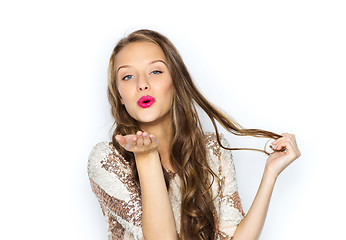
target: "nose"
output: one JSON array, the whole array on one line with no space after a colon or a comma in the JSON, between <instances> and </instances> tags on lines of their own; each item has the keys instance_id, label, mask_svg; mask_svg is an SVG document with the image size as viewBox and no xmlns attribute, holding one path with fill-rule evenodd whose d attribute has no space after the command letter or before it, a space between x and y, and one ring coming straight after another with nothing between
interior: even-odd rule
<instances>
[{"instance_id":1,"label":"nose","mask_svg":"<svg viewBox=\"0 0 346 240\"><path fill-rule=\"evenodd\" d=\"M138 84L137 89L139 92L144 90L148 90L150 89L150 85L148 81L144 78L146 77L143 77L138 80Z\"/></svg>"}]
</instances>

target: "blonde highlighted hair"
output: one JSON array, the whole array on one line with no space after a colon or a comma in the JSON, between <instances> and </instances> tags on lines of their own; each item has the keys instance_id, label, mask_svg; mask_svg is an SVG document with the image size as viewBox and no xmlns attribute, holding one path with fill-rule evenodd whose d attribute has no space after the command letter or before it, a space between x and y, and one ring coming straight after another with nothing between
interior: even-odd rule
<instances>
[{"instance_id":1,"label":"blonde highlighted hair","mask_svg":"<svg viewBox=\"0 0 346 240\"><path fill-rule=\"evenodd\" d=\"M278 139L280 135L267 131L256 129L247 129L243 128L236 122L209 102L197 89L182 59L174 45L163 35L155 31L143 29L136 31L121 39L115 47L112 53L109 64L108 97L111 107L111 111L114 121L115 128L112 139L113 144L130 164L135 180L139 183L138 175L136 167L133 153L125 151L114 138L118 134L124 135L131 134L135 134L140 128L138 122L129 115L120 100L120 95L117 88L116 80L115 58L122 49L129 44L135 42L149 42L157 44L163 51L167 60L167 64L173 81L174 91L174 97L172 105L173 133L173 138L170 156L173 165L182 180L181 191L182 195L181 218L181 239L215 239L216 226L215 211L212 198L211 187L212 183L217 175L212 171L207 162L207 153L205 143L205 138L201 123L196 110L196 105L200 107L208 116L213 124L219 145L224 149L233 150L254 150L270 154L263 150L248 148L229 148L222 146L219 133L216 122L233 134L241 136L252 136L256 137ZM165 176L167 188L169 188L168 176Z\"/></svg>"}]
</instances>

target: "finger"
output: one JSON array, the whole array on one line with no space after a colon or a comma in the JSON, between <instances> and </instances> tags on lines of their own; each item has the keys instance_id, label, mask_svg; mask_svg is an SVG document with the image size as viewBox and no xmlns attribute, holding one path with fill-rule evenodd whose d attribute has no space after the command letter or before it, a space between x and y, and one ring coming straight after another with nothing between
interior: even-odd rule
<instances>
[{"instance_id":1,"label":"finger","mask_svg":"<svg viewBox=\"0 0 346 240\"><path fill-rule=\"evenodd\" d=\"M123 135L124 139L125 137L126 143L131 142L135 142L137 140L137 136L132 134L124 136Z\"/></svg>"},{"instance_id":2,"label":"finger","mask_svg":"<svg viewBox=\"0 0 346 240\"><path fill-rule=\"evenodd\" d=\"M272 148L277 150L280 143L282 143L283 140L284 142L286 138L284 137L282 137L278 139L273 142L272 143Z\"/></svg>"},{"instance_id":3,"label":"finger","mask_svg":"<svg viewBox=\"0 0 346 240\"><path fill-rule=\"evenodd\" d=\"M273 149L279 151L284 151L288 143L289 141L290 143L290 139L288 137L284 136L279 139L277 139L273 145Z\"/></svg>"},{"instance_id":4,"label":"finger","mask_svg":"<svg viewBox=\"0 0 346 240\"><path fill-rule=\"evenodd\" d=\"M288 144L289 146L289 143L286 139L285 141L281 141L275 145L274 149L277 151L285 151L289 149Z\"/></svg>"},{"instance_id":5,"label":"finger","mask_svg":"<svg viewBox=\"0 0 346 240\"><path fill-rule=\"evenodd\" d=\"M127 149L132 146L134 141L136 141L136 136L134 135L128 135L124 136L120 135L116 135L116 139L117 141L120 145L122 147L126 149Z\"/></svg>"},{"instance_id":6,"label":"finger","mask_svg":"<svg viewBox=\"0 0 346 240\"><path fill-rule=\"evenodd\" d=\"M296 138L294 134L290 134L289 136L291 140L293 146L297 151L298 149Z\"/></svg>"},{"instance_id":7,"label":"finger","mask_svg":"<svg viewBox=\"0 0 346 240\"><path fill-rule=\"evenodd\" d=\"M281 136L283 136L277 139L273 142L271 143L274 145L278 145L280 142L291 139L291 140L295 140L291 137L293 136L294 136L294 135L286 133L282 133Z\"/></svg>"},{"instance_id":8,"label":"finger","mask_svg":"<svg viewBox=\"0 0 346 240\"><path fill-rule=\"evenodd\" d=\"M296 143L296 138L294 134L284 133L282 135L292 140L293 143Z\"/></svg>"},{"instance_id":9,"label":"finger","mask_svg":"<svg viewBox=\"0 0 346 240\"><path fill-rule=\"evenodd\" d=\"M292 148L291 151L292 154L296 155L297 159L301 154L298 148L295 136L294 134L285 134L285 135L288 139L290 143Z\"/></svg>"},{"instance_id":10,"label":"finger","mask_svg":"<svg viewBox=\"0 0 346 240\"><path fill-rule=\"evenodd\" d=\"M125 136L126 142L126 143L124 147L127 150L132 149L135 145L136 140L137 142L137 136L135 135L127 135Z\"/></svg>"},{"instance_id":11,"label":"finger","mask_svg":"<svg viewBox=\"0 0 346 240\"><path fill-rule=\"evenodd\" d=\"M143 143L145 146L149 146L151 144L151 140L148 133L147 132L143 132Z\"/></svg>"},{"instance_id":12,"label":"finger","mask_svg":"<svg viewBox=\"0 0 346 240\"><path fill-rule=\"evenodd\" d=\"M277 144L281 139L282 141L283 136L284 138L283 134L280 135L282 136L276 139L276 140L272 142L273 145Z\"/></svg>"},{"instance_id":13,"label":"finger","mask_svg":"<svg viewBox=\"0 0 346 240\"><path fill-rule=\"evenodd\" d=\"M278 140L276 143L277 146L280 142L284 141L288 141L292 144L291 145L295 151L299 151L297 145L295 137L295 135L286 133L281 134L283 135L283 137L279 139Z\"/></svg>"},{"instance_id":14,"label":"finger","mask_svg":"<svg viewBox=\"0 0 346 240\"><path fill-rule=\"evenodd\" d=\"M140 131L139 130L136 134L137 137L136 146L143 146L143 133Z\"/></svg>"},{"instance_id":15,"label":"finger","mask_svg":"<svg viewBox=\"0 0 346 240\"><path fill-rule=\"evenodd\" d=\"M285 133L281 133L282 137L274 141L273 144L274 144L272 148L275 151L284 151L288 154L292 156L293 156L293 160L301 156L301 154L298 148L296 141L295 135L293 134ZM285 147L286 149L286 150L284 149Z\"/></svg>"},{"instance_id":16,"label":"finger","mask_svg":"<svg viewBox=\"0 0 346 240\"><path fill-rule=\"evenodd\" d=\"M295 156L293 155L299 156L299 150L297 150L291 140L289 139L290 140L282 141L279 146L279 147L283 148L284 146L287 150L285 152L290 155L293 156Z\"/></svg>"},{"instance_id":17,"label":"finger","mask_svg":"<svg viewBox=\"0 0 346 240\"><path fill-rule=\"evenodd\" d=\"M282 132L281 137L278 138L273 142L274 144L281 139L285 137L290 137L295 135L287 133L283 133Z\"/></svg>"},{"instance_id":18,"label":"finger","mask_svg":"<svg viewBox=\"0 0 346 240\"><path fill-rule=\"evenodd\" d=\"M159 144L159 141L155 135L151 134L149 136L151 140L151 142L155 144Z\"/></svg>"},{"instance_id":19,"label":"finger","mask_svg":"<svg viewBox=\"0 0 346 240\"><path fill-rule=\"evenodd\" d=\"M127 141L126 141L125 137L124 137L121 135L116 135L116 137L115 138L118 143L123 147L125 146Z\"/></svg>"}]
</instances>

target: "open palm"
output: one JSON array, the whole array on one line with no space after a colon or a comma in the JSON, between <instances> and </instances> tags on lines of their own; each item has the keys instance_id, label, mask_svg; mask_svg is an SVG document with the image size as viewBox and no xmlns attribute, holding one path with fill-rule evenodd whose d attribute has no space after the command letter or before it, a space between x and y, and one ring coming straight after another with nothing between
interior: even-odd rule
<instances>
[{"instance_id":1,"label":"open palm","mask_svg":"<svg viewBox=\"0 0 346 240\"><path fill-rule=\"evenodd\" d=\"M157 147L159 143L158 139L153 135L146 132L138 131L135 136L134 134L122 136L123 135L116 135L116 139L121 146L126 150L132 152L137 155L140 154L144 154L149 153L155 151L157 151Z\"/></svg>"}]
</instances>

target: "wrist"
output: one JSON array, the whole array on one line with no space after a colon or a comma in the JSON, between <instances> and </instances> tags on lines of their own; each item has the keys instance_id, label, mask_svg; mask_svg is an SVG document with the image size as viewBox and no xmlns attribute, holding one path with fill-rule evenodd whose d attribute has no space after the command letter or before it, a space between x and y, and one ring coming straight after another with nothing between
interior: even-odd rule
<instances>
[{"instance_id":1,"label":"wrist","mask_svg":"<svg viewBox=\"0 0 346 240\"><path fill-rule=\"evenodd\" d=\"M269 169L265 168L263 175L263 179L271 182L275 183L279 174L278 174L274 172Z\"/></svg>"},{"instance_id":2,"label":"wrist","mask_svg":"<svg viewBox=\"0 0 346 240\"><path fill-rule=\"evenodd\" d=\"M158 153L159 152L155 149L156 150L146 151L147 152L134 153L135 157L136 162L137 161L147 159L155 158L159 156Z\"/></svg>"},{"instance_id":3,"label":"wrist","mask_svg":"<svg viewBox=\"0 0 346 240\"><path fill-rule=\"evenodd\" d=\"M153 151L141 153L136 153L135 156L136 165L138 166L143 165L147 165L151 162L160 162L160 159L159 154L157 150L155 150Z\"/></svg>"},{"instance_id":4,"label":"wrist","mask_svg":"<svg viewBox=\"0 0 346 240\"><path fill-rule=\"evenodd\" d=\"M165 180L164 179L161 162L160 159L159 154L156 150L156 152L152 152L145 154L140 154L135 155L135 158L136 166L139 178L142 186L143 182L148 182L156 181L160 178L163 182Z\"/></svg>"}]
</instances>

